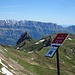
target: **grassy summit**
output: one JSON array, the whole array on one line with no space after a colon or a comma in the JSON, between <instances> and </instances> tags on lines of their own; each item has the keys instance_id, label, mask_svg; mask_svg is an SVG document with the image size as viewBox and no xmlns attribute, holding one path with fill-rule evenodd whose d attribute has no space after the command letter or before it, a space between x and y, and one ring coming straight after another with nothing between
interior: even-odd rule
<instances>
[{"instance_id":1,"label":"grassy summit","mask_svg":"<svg viewBox=\"0 0 75 75\"><path fill-rule=\"evenodd\" d=\"M45 37L37 41L38 40L34 40L30 42L27 42L24 46L23 44L22 46L23 42L19 44L15 47L6 46L2 45L0 45L0 59L2 59L2 62L6 65L9 67L7 69L13 73L13 74L18 75L57 75L56 58L56 54L52 57L54 58L51 58L45 57L45 55L49 49L50 47L50 43L47 42L51 40L49 40L49 35L48 37ZM60 65L60 74L63 75L75 75L75 36L71 34L70 33L68 37L63 44L59 49ZM53 41L53 38L57 35L55 34L51 36L51 37ZM13 67L8 66L11 65ZM2 68L2 65L1 66Z\"/></svg>"}]
</instances>

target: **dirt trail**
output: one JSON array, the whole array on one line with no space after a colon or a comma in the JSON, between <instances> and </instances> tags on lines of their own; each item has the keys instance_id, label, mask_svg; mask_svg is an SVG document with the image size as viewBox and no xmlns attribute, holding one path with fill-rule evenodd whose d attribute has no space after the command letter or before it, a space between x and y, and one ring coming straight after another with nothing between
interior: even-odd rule
<instances>
[{"instance_id":1,"label":"dirt trail","mask_svg":"<svg viewBox=\"0 0 75 75\"><path fill-rule=\"evenodd\" d=\"M24 74L29 75L34 75L32 73L26 70L20 65L15 61L10 58L6 58L1 52L0 54L0 59L4 61L4 62L10 66L11 66L12 70L10 70L14 75L26 75ZM22 74L20 74L20 73L21 73Z\"/></svg>"}]
</instances>

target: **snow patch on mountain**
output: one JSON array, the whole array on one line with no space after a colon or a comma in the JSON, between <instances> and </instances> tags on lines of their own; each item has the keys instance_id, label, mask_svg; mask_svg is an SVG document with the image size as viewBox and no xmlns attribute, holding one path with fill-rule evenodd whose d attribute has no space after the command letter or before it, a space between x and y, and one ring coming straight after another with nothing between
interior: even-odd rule
<instances>
[{"instance_id":1,"label":"snow patch on mountain","mask_svg":"<svg viewBox=\"0 0 75 75\"><path fill-rule=\"evenodd\" d=\"M2 59L0 59L0 63L3 67L1 69L1 73L7 75L13 75L8 69L8 68L2 61Z\"/></svg>"},{"instance_id":2,"label":"snow patch on mountain","mask_svg":"<svg viewBox=\"0 0 75 75\"><path fill-rule=\"evenodd\" d=\"M41 43L45 41L45 39L44 39L40 40L41 41L34 43L37 44Z\"/></svg>"},{"instance_id":3,"label":"snow patch on mountain","mask_svg":"<svg viewBox=\"0 0 75 75\"><path fill-rule=\"evenodd\" d=\"M68 58L70 61L71 59L71 58L67 56L65 57Z\"/></svg>"},{"instance_id":4,"label":"snow patch on mountain","mask_svg":"<svg viewBox=\"0 0 75 75\"><path fill-rule=\"evenodd\" d=\"M10 75L15 75L13 74L8 70L4 67L2 67L1 70L3 74Z\"/></svg>"},{"instance_id":5,"label":"snow patch on mountain","mask_svg":"<svg viewBox=\"0 0 75 75\"><path fill-rule=\"evenodd\" d=\"M68 40L73 40L70 38L68 38Z\"/></svg>"},{"instance_id":6,"label":"snow patch on mountain","mask_svg":"<svg viewBox=\"0 0 75 75\"><path fill-rule=\"evenodd\" d=\"M8 68L2 61L2 59L0 59L0 65L1 63L4 67Z\"/></svg>"}]
</instances>

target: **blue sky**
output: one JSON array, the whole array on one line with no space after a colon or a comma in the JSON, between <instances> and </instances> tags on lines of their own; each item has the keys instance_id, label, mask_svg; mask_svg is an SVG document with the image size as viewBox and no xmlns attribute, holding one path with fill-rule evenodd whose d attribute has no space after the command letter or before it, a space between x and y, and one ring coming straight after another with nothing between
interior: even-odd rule
<instances>
[{"instance_id":1,"label":"blue sky","mask_svg":"<svg viewBox=\"0 0 75 75\"><path fill-rule=\"evenodd\" d=\"M75 25L75 0L0 0L0 20L4 19L8 19L21 20L29 20L38 21L47 22L51 22L63 25Z\"/></svg>"}]
</instances>

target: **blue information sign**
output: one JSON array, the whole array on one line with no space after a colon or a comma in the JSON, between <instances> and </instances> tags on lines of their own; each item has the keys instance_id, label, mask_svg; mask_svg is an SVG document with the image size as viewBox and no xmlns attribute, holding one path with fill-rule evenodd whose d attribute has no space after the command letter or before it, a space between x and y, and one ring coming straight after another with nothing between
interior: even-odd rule
<instances>
[{"instance_id":1,"label":"blue information sign","mask_svg":"<svg viewBox=\"0 0 75 75\"><path fill-rule=\"evenodd\" d=\"M58 48L57 46L51 46L51 47L45 56L48 57L53 57L54 54Z\"/></svg>"}]
</instances>

